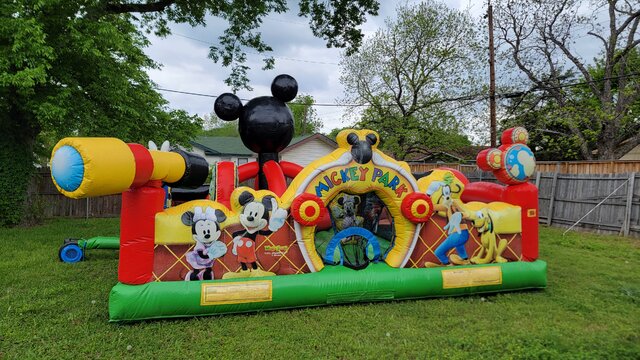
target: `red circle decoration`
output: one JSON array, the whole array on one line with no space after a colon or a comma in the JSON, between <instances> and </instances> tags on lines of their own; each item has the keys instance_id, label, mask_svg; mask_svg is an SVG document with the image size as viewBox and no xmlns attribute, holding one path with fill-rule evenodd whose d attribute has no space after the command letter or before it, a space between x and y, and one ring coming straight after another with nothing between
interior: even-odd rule
<instances>
[{"instance_id":1,"label":"red circle decoration","mask_svg":"<svg viewBox=\"0 0 640 360\"><path fill-rule=\"evenodd\" d=\"M425 222L429 220L433 213L433 205L431 199L425 193L415 192L406 196L403 200L401 206L402 213L409 221L416 223Z\"/></svg>"},{"instance_id":2,"label":"red circle decoration","mask_svg":"<svg viewBox=\"0 0 640 360\"><path fill-rule=\"evenodd\" d=\"M302 193L293 200L291 207L291 213L295 220L302 225L307 226L316 226L327 213L327 209L321 199L315 195L307 193Z\"/></svg>"},{"instance_id":3,"label":"red circle decoration","mask_svg":"<svg viewBox=\"0 0 640 360\"><path fill-rule=\"evenodd\" d=\"M307 206L305 209L305 215L310 218L317 216L316 212L317 212L315 208L312 206Z\"/></svg>"}]
</instances>

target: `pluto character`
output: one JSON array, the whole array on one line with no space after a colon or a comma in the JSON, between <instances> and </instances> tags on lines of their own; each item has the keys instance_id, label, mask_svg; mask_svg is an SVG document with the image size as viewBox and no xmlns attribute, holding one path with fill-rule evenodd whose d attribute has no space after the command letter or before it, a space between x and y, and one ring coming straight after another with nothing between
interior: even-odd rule
<instances>
[{"instance_id":1,"label":"pluto character","mask_svg":"<svg viewBox=\"0 0 640 360\"><path fill-rule=\"evenodd\" d=\"M507 239L501 239L498 244L496 235L494 231L494 225L490 210L484 208L472 214L471 218L473 225L480 234L481 244L479 248L479 252L476 256L472 257L471 262L475 264L485 264L493 262L502 263L509 261L501 256L508 244Z\"/></svg>"}]
</instances>

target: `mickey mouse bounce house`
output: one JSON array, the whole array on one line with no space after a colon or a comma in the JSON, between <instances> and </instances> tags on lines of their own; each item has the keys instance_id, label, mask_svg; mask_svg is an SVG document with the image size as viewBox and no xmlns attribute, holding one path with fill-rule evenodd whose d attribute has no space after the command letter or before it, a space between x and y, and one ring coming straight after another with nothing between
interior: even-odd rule
<instances>
[{"instance_id":1,"label":"mickey mouse bounce house","mask_svg":"<svg viewBox=\"0 0 640 360\"><path fill-rule=\"evenodd\" d=\"M304 167L279 159L278 153L288 145L293 134L293 118L285 103L295 98L298 83L288 75L279 75L272 84L272 96L257 97L244 105L233 94L223 94L216 100L215 111L224 120L239 119L239 131L246 146L258 154L258 161L240 165L223 161L213 165L209 196L166 208L164 184L176 188L201 186L208 176L209 166L202 157L177 149L170 151L149 150L138 144L128 144L114 138L64 138L53 149L51 164L53 180L59 191L72 199L122 193L119 281L110 292L109 311L111 321L120 321L247 312L342 303L437 297L546 287L546 263L538 259L538 188L527 182L535 168L535 159L527 144L528 134L524 128L512 128L503 133L501 147L480 152L476 162L481 169L493 172L502 184L470 182L459 171L443 168L415 177L406 163L397 161L378 150L380 136L373 130L343 130L337 137L338 149ZM237 185L253 178L254 188Z\"/></svg>"}]
</instances>

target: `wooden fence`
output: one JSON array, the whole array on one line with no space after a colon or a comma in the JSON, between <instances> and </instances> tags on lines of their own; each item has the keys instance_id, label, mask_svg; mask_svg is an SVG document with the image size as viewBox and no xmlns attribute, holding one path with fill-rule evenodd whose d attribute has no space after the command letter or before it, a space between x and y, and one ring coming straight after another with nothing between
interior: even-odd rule
<instances>
[{"instance_id":1,"label":"wooden fence","mask_svg":"<svg viewBox=\"0 0 640 360\"><path fill-rule=\"evenodd\" d=\"M570 227L579 220L577 227L594 231L600 233L610 233L636 237L640 237L640 174L634 172L627 174L563 174L555 173L538 173L535 179L539 189L539 210L540 223L565 227Z\"/></svg>"},{"instance_id":2,"label":"wooden fence","mask_svg":"<svg viewBox=\"0 0 640 360\"><path fill-rule=\"evenodd\" d=\"M587 230L598 233L640 237L640 172L634 172L623 174L565 174L554 172L537 172L531 180L539 189L539 222L543 224L567 228L579 221L575 228ZM456 169L464 173L471 182L481 181L490 182L498 182L491 172L483 172L476 168L472 170L465 165Z\"/></svg>"},{"instance_id":3,"label":"wooden fence","mask_svg":"<svg viewBox=\"0 0 640 360\"><path fill-rule=\"evenodd\" d=\"M618 160L614 161L580 161L570 162L540 161L536 162L536 170L543 173L552 172L557 172L563 174L618 174L635 172L640 173L640 160L633 160L625 161ZM472 173L478 171L477 165L473 164L445 163L426 164L422 163L409 163L413 173L418 173L428 171L440 167L447 167L455 169L465 173Z\"/></svg>"},{"instance_id":4,"label":"wooden fence","mask_svg":"<svg viewBox=\"0 0 640 360\"><path fill-rule=\"evenodd\" d=\"M121 201L121 195L104 196L77 200L68 198L59 193L52 181L50 173L48 169L40 169L35 174L29 187L28 194L31 210L40 212L39 216L47 218L56 217L116 217L120 215Z\"/></svg>"},{"instance_id":5,"label":"wooden fence","mask_svg":"<svg viewBox=\"0 0 640 360\"><path fill-rule=\"evenodd\" d=\"M623 174L566 174L559 171L549 172L538 171L532 180L539 188L539 211L540 223L568 228L588 213L576 227L602 233L612 233L640 237L640 171ZM36 175L29 189L29 195L32 203L39 204L43 217L113 217L120 215L121 195L116 195L78 200L66 198L58 192L51 180L48 170L41 170ZM447 166L463 172L471 182L480 181L497 182L492 173L480 171L475 165L445 164L412 164L412 171L416 173L427 171L437 167ZM562 163L553 163L556 170L562 169ZM602 204L596 207L602 200Z\"/></svg>"}]
</instances>

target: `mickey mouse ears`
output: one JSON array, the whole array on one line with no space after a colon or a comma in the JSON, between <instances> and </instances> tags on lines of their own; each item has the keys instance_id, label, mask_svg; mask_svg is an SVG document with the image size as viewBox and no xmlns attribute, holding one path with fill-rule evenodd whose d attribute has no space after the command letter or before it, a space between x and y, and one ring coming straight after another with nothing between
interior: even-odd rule
<instances>
[{"instance_id":1,"label":"mickey mouse ears","mask_svg":"<svg viewBox=\"0 0 640 360\"><path fill-rule=\"evenodd\" d=\"M298 85L296 80L291 76L286 74L282 74L275 77L271 85L271 92L274 97L284 102L288 102L292 100L296 97L298 90Z\"/></svg>"},{"instance_id":2,"label":"mickey mouse ears","mask_svg":"<svg viewBox=\"0 0 640 360\"><path fill-rule=\"evenodd\" d=\"M214 110L217 116L223 120L227 121L231 121L239 118L243 107L241 100L235 95L231 93L223 93L215 99ZM283 102L288 102L292 100L296 97L298 90L298 85L296 80L291 76L286 74L282 74L275 77L271 85L271 92L273 96Z\"/></svg>"},{"instance_id":3,"label":"mickey mouse ears","mask_svg":"<svg viewBox=\"0 0 640 360\"><path fill-rule=\"evenodd\" d=\"M240 115L242 104L240 100L236 95L229 93L225 93L217 97L215 101L214 106L214 110L217 116L223 120L227 121L231 121L237 119Z\"/></svg>"}]
</instances>

